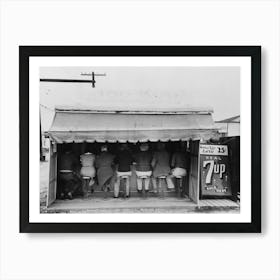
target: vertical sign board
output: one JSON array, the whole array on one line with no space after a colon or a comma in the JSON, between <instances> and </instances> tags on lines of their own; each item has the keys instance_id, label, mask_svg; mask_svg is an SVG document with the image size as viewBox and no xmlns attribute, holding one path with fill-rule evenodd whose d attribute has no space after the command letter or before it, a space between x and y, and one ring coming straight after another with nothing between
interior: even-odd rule
<instances>
[{"instance_id":1,"label":"vertical sign board","mask_svg":"<svg viewBox=\"0 0 280 280\"><path fill-rule=\"evenodd\" d=\"M228 153L228 145L216 145L200 144L200 159L201 181L201 196L228 196L232 195L230 180L230 169Z\"/></svg>"}]
</instances>

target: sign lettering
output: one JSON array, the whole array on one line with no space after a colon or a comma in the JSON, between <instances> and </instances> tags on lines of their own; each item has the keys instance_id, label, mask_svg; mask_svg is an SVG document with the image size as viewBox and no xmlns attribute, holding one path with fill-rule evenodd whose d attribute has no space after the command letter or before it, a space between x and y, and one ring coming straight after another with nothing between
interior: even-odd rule
<instances>
[{"instance_id":1,"label":"sign lettering","mask_svg":"<svg viewBox=\"0 0 280 280\"><path fill-rule=\"evenodd\" d=\"M230 168L228 156L228 147L225 145L208 145L200 144L200 158L201 166L200 164L201 174L201 185L202 195L212 196L210 195L219 196L226 196L231 195L230 174Z\"/></svg>"}]
</instances>

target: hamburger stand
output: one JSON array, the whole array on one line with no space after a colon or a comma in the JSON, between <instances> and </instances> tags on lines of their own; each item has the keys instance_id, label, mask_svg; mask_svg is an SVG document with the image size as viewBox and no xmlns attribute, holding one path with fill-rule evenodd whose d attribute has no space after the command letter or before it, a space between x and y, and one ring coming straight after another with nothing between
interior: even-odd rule
<instances>
[{"instance_id":1,"label":"hamburger stand","mask_svg":"<svg viewBox=\"0 0 280 280\"><path fill-rule=\"evenodd\" d=\"M128 143L134 145L145 142L154 143L161 141L167 143L173 143L182 141L188 143L188 165L187 176L183 184L183 193L185 198L178 200L178 205L197 209L205 207L239 207L239 203L235 203L239 186L239 137L227 137L219 138L219 134L212 117L213 110L206 108L200 108L149 110L103 110L71 108L60 107L55 109L55 115L51 127L47 133L50 141L49 180L47 195L47 209L51 210L68 209L80 209L89 207L89 203L79 199L79 206L75 207L76 199L69 202L57 200L58 161L61 155L61 147L66 144L82 145L83 143L116 145L118 143ZM134 207L145 207L141 198L133 201ZM136 191L135 174L131 180L131 192ZM168 206L168 197L164 205ZM108 205L110 200L102 202ZM210 139L216 139L215 143ZM148 200L158 199L154 197Z\"/></svg>"}]
</instances>

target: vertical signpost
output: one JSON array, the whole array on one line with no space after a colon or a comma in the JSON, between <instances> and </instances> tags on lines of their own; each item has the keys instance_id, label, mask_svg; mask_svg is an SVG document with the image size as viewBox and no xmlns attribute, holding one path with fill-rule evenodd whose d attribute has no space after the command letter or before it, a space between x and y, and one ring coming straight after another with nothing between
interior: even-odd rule
<instances>
[{"instance_id":1,"label":"vertical signpost","mask_svg":"<svg viewBox=\"0 0 280 280\"><path fill-rule=\"evenodd\" d=\"M229 146L225 145L200 144L200 155L201 189L201 196L219 196L221 197L226 196L231 196L232 194L230 180L230 169L228 153L228 147Z\"/></svg>"}]
</instances>

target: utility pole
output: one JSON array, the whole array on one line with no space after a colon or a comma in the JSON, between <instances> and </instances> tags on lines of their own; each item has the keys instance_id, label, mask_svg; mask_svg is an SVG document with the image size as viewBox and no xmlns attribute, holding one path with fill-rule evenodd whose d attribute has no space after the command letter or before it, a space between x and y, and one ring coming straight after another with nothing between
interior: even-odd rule
<instances>
[{"instance_id":1,"label":"utility pole","mask_svg":"<svg viewBox=\"0 0 280 280\"><path fill-rule=\"evenodd\" d=\"M90 73L81 73L82 76L91 76L92 78L91 80L77 79L53 79L47 78L41 79L40 77L40 82L52 82L57 83L55 82L70 83L91 83L93 88L95 88L95 82L96 84L95 77L103 76L102 77L106 76L106 73L98 73L92 72ZM42 142L41 123L41 118L40 121L40 160L43 161L44 161L43 151L42 146Z\"/></svg>"},{"instance_id":2,"label":"utility pole","mask_svg":"<svg viewBox=\"0 0 280 280\"><path fill-rule=\"evenodd\" d=\"M91 83L92 81L92 86L94 89L96 81L95 80L95 76L106 76L105 72L104 74L97 74L93 72L91 73L81 73L82 76L91 76L92 78Z\"/></svg>"},{"instance_id":3,"label":"utility pole","mask_svg":"<svg viewBox=\"0 0 280 280\"><path fill-rule=\"evenodd\" d=\"M45 161L45 157L43 152L42 141L42 137L41 122L41 116L40 119L40 161ZM40 111L40 116L41 114L41 109Z\"/></svg>"},{"instance_id":4,"label":"utility pole","mask_svg":"<svg viewBox=\"0 0 280 280\"><path fill-rule=\"evenodd\" d=\"M106 73L102 73L102 74L92 72L90 73L81 73L82 76L91 76L92 78L91 80L77 79L55 79L45 78L40 79L40 82L55 82L78 83L91 83L93 88L95 87L95 82L96 84L95 77L104 76L102 77L106 76Z\"/></svg>"}]
</instances>

